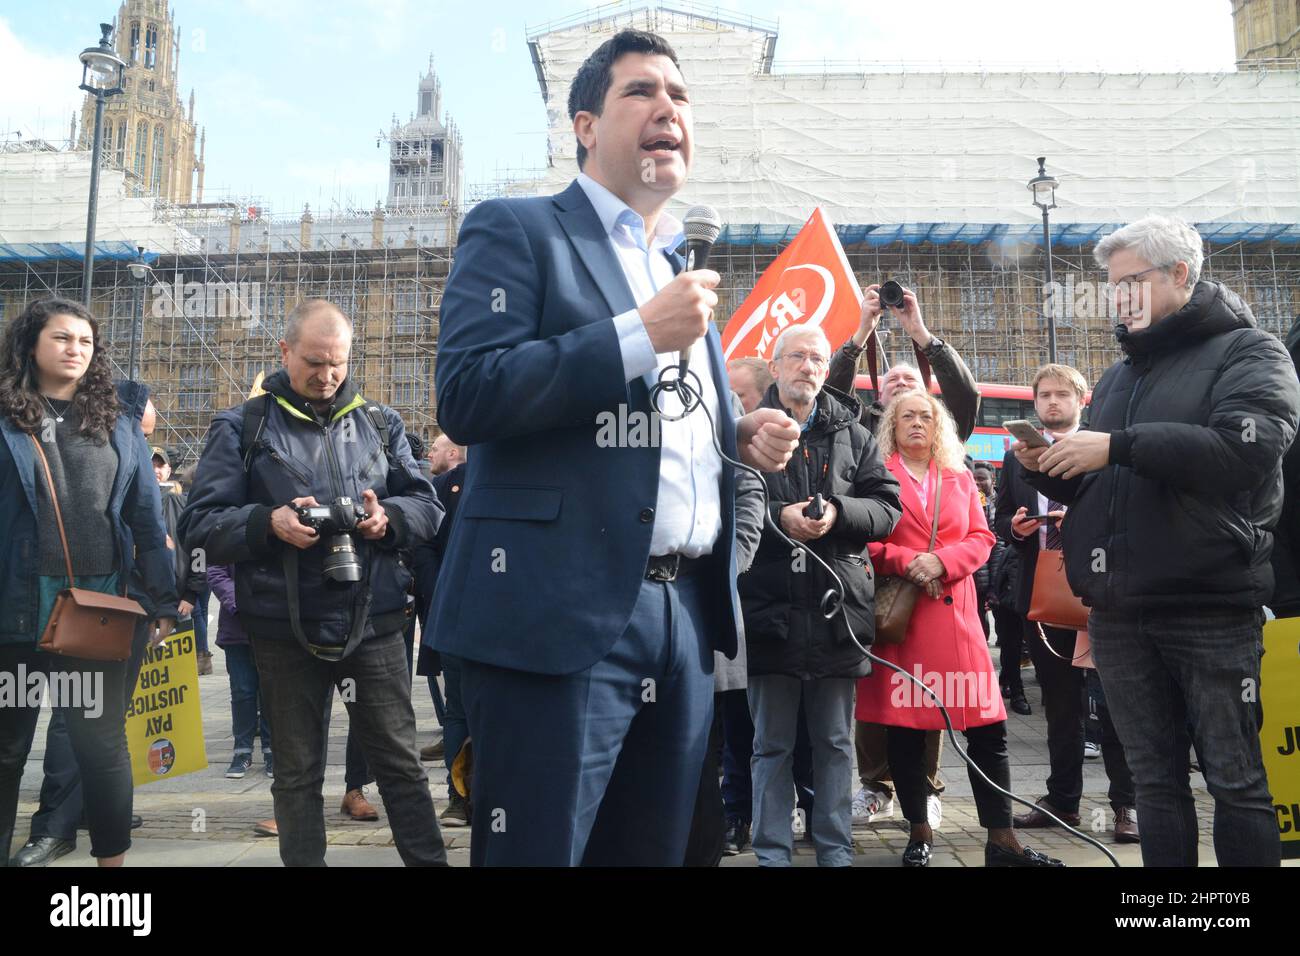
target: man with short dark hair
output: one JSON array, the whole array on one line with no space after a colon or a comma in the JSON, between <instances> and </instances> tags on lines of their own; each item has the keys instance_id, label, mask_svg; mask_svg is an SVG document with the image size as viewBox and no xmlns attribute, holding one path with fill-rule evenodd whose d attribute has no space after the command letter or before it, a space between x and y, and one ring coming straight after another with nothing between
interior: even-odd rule
<instances>
[{"instance_id":1,"label":"man with short dark hair","mask_svg":"<svg viewBox=\"0 0 1300 956\"><path fill-rule=\"evenodd\" d=\"M765 408L735 420L717 332L710 321L720 277L710 270L680 271L682 228L664 208L685 182L693 156L692 99L671 47L655 34L626 29L600 45L579 68L568 98L581 168L576 182L558 196L483 201L465 217L442 306L436 382L439 423L454 441L475 447L467 466L465 492L433 603L435 647L464 659L462 682L473 747L471 856L476 865L681 865L712 717L714 649L736 655L740 613L734 578L758 538L763 504L718 452L768 471L784 467L798 441L798 427L779 411ZM650 393L661 375L672 375L685 354L693 411L683 407L683 391Z\"/></svg>"},{"instance_id":2,"label":"man with short dark hair","mask_svg":"<svg viewBox=\"0 0 1300 956\"><path fill-rule=\"evenodd\" d=\"M1112 717L1132 765L1142 817L1142 857L1147 866L1197 866L1197 814L1188 776L1188 723L1215 806L1214 841L1218 865L1279 865L1281 840L1258 737L1257 694L1243 692L1259 685L1263 611L1275 588L1269 556L1284 497L1282 461L1300 423L1300 386L1291 357L1276 338L1258 327L1248 306L1221 282L1202 279L1203 239L1188 222L1154 215L1124 227L1099 242L1093 256L1107 272L1119 320L1115 336L1126 357L1106 370L1093 393L1088 428L1042 449L1012 445L1031 485L1052 499L1071 505L1061 530L1070 588L1089 606L1091 648Z\"/></svg>"}]
</instances>

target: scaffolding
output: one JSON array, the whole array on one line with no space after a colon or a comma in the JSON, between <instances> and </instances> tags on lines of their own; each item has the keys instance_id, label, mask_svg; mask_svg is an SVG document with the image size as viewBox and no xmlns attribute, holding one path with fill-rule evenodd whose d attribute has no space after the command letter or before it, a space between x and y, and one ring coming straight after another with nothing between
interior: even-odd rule
<instances>
[{"instance_id":1,"label":"scaffolding","mask_svg":"<svg viewBox=\"0 0 1300 956\"><path fill-rule=\"evenodd\" d=\"M269 374L280 366L279 347L287 312L302 298L326 298L354 320L354 338L349 373L364 396L394 406L411 432L427 438L436 430L436 406L433 388L439 309L452 257L448 247L413 245L272 251L162 255L153 262L154 277L141 284L131 277L126 260L97 261L90 310L98 317L115 378L126 378L133 322L139 321L139 379L149 385L158 414L157 440L170 446L182 462L196 461L213 414L243 401L259 371ZM29 301L50 296L81 299L81 262L72 259L0 260L0 321L13 317Z\"/></svg>"}]
</instances>

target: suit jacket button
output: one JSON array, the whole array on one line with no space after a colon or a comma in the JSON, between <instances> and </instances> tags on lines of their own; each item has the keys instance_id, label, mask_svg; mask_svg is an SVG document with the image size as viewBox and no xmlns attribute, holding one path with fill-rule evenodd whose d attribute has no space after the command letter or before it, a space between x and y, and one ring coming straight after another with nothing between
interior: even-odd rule
<instances>
[{"instance_id":1,"label":"suit jacket button","mask_svg":"<svg viewBox=\"0 0 1300 956\"><path fill-rule=\"evenodd\" d=\"M953 605L953 599L951 595L944 596L944 601L945 605Z\"/></svg>"},{"instance_id":2,"label":"suit jacket button","mask_svg":"<svg viewBox=\"0 0 1300 956\"><path fill-rule=\"evenodd\" d=\"M652 523L655 513L653 508L643 508L639 514L639 519L641 523Z\"/></svg>"}]
</instances>

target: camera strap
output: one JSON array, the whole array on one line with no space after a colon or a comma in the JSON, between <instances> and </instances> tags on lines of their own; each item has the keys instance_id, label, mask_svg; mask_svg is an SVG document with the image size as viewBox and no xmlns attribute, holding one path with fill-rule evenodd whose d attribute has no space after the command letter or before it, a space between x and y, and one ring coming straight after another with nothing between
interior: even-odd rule
<instances>
[{"instance_id":1,"label":"camera strap","mask_svg":"<svg viewBox=\"0 0 1300 956\"><path fill-rule=\"evenodd\" d=\"M883 347L879 343L876 331L873 330L866 343L868 367L872 388L878 398L880 391L878 380L878 356L883 353ZM931 364L921 348L913 341L909 339L915 356L917 367L921 374L926 390L930 388L932 372Z\"/></svg>"},{"instance_id":2,"label":"camera strap","mask_svg":"<svg viewBox=\"0 0 1300 956\"><path fill-rule=\"evenodd\" d=\"M318 659L335 662L345 659L353 652L362 640L369 618L369 612L373 597L369 582L369 561L359 600L354 600L351 630L342 651L336 647L314 644L308 640L302 626L299 587L299 556L297 547L287 546L283 558L290 626L294 637L307 652Z\"/></svg>"}]
</instances>

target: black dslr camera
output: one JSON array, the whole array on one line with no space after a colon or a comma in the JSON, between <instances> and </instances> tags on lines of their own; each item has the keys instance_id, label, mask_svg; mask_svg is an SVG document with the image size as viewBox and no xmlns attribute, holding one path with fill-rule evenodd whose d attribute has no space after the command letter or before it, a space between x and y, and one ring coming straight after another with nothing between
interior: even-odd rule
<instances>
[{"instance_id":1,"label":"black dslr camera","mask_svg":"<svg viewBox=\"0 0 1300 956\"><path fill-rule=\"evenodd\" d=\"M878 293L882 307L902 309L905 305L904 290L902 285L893 279L885 281L879 288Z\"/></svg>"},{"instance_id":2,"label":"black dslr camera","mask_svg":"<svg viewBox=\"0 0 1300 956\"><path fill-rule=\"evenodd\" d=\"M325 540L326 552L323 568L323 575L328 585L342 587L361 580L362 571L357 552L354 534L357 523L366 519L367 515L363 507L348 497L339 497L328 506L300 507L296 509L300 523L316 531Z\"/></svg>"}]
</instances>

